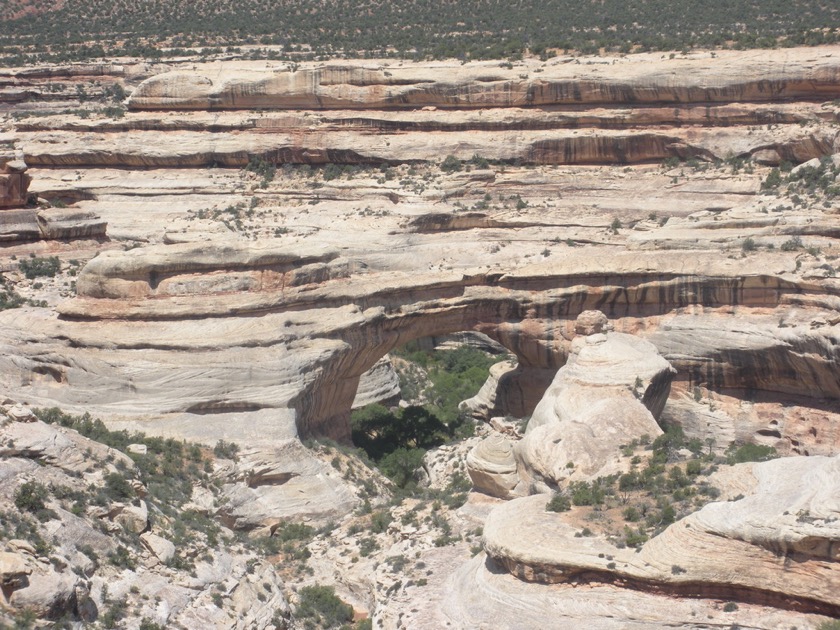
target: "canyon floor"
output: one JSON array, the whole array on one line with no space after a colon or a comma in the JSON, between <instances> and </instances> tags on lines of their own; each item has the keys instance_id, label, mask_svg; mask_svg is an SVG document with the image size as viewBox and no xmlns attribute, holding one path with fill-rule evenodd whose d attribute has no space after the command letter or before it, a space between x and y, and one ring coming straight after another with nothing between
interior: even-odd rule
<instances>
[{"instance_id":1,"label":"canyon floor","mask_svg":"<svg viewBox=\"0 0 840 630\"><path fill-rule=\"evenodd\" d=\"M378 628L688 627L817 628L840 615L840 337L840 229L840 47L487 62L352 61L294 64L221 59L139 60L0 70L0 354L2 515L0 624L53 623L67 627L298 628L350 624ZM429 451L418 474L421 489L406 495L351 447L350 411L375 401L411 403L396 373L406 367L392 354L411 341L428 348L476 345L500 357L481 391L464 405L476 434ZM331 586L353 614L330 620L306 607L315 586ZM159 476L181 479L173 495Z\"/></svg>"}]
</instances>

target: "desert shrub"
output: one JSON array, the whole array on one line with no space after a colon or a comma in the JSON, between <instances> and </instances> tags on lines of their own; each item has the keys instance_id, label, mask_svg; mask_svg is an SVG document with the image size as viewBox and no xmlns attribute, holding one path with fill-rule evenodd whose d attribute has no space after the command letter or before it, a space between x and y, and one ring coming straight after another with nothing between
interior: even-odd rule
<instances>
[{"instance_id":1,"label":"desert shrub","mask_svg":"<svg viewBox=\"0 0 840 630\"><path fill-rule=\"evenodd\" d=\"M110 564L116 567L132 570L136 568L137 564L134 558L126 547L119 545L115 551L108 554L107 557Z\"/></svg>"},{"instance_id":2,"label":"desert shrub","mask_svg":"<svg viewBox=\"0 0 840 630\"><path fill-rule=\"evenodd\" d=\"M19 307L25 303L25 299L17 293L8 281L0 274L0 302L0 311Z\"/></svg>"},{"instance_id":3,"label":"desert shrub","mask_svg":"<svg viewBox=\"0 0 840 630\"><path fill-rule=\"evenodd\" d=\"M623 517L626 521L631 522L635 522L641 520L641 515L639 511L635 506L629 506L623 510Z\"/></svg>"},{"instance_id":4,"label":"desert shrub","mask_svg":"<svg viewBox=\"0 0 840 630\"><path fill-rule=\"evenodd\" d=\"M782 243L781 247L780 247L782 251L795 251L803 248L803 244L801 239L799 236L795 236Z\"/></svg>"},{"instance_id":5,"label":"desert shrub","mask_svg":"<svg viewBox=\"0 0 840 630\"><path fill-rule=\"evenodd\" d=\"M604 491L600 484L596 482L575 481L568 485L572 503L577 506L586 506L601 505L604 501L605 496Z\"/></svg>"},{"instance_id":6,"label":"desert shrub","mask_svg":"<svg viewBox=\"0 0 840 630\"><path fill-rule=\"evenodd\" d=\"M381 459L379 463L380 470L398 486L405 489L413 480L415 470L421 466L425 450L416 448L412 449L398 448Z\"/></svg>"},{"instance_id":7,"label":"desert shrub","mask_svg":"<svg viewBox=\"0 0 840 630\"><path fill-rule=\"evenodd\" d=\"M127 612L127 602L125 598L123 598L111 603L107 610L101 615L99 620L103 627L107 629L117 628L119 621L125 617Z\"/></svg>"},{"instance_id":8,"label":"desert shrub","mask_svg":"<svg viewBox=\"0 0 840 630\"><path fill-rule=\"evenodd\" d=\"M642 528L635 530L625 526L624 530L625 540L625 544L629 547L638 547L648 540L648 536Z\"/></svg>"},{"instance_id":9,"label":"desert shrub","mask_svg":"<svg viewBox=\"0 0 840 630\"><path fill-rule=\"evenodd\" d=\"M479 169L489 169L490 165L489 161L485 158L475 153L471 159L470 158L470 163Z\"/></svg>"},{"instance_id":10,"label":"desert shrub","mask_svg":"<svg viewBox=\"0 0 840 630\"><path fill-rule=\"evenodd\" d=\"M273 533L273 536L284 542L297 540L304 541L310 541L315 534L315 529L303 523L286 522L280 524Z\"/></svg>"},{"instance_id":11,"label":"desert shrub","mask_svg":"<svg viewBox=\"0 0 840 630\"><path fill-rule=\"evenodd\" d=\"M672 460L678 450L682 448L685 444L685 438L681 427L675 425L667 427L665 433L657 437L652 444L653 455L652 462L664 464Z\"/></svg>"},{"instance_id":12,"label":"desert shrub","mask_svg":"<svg viewBox=\"0 0 840 630\"><path fill-rule=\"evenodd\" d=\"M752 444L746 444L739 446L733 444L727 451L727 462L731 464L747 462L755 462L766 461L774 458L778 456L775 448L767 446Z\"/></svg>"},{"instance_id":13,"label":"desert shrub","mask_svg":"<svg viewBox=\"0 0 840 630\"><path fill-rule=\"evenodd\" d=\"M564 494L556 491L546 505L546 510L554 512L564 512L571 509L571 500Z\"/></svg>"},{"instance_id":14,"label":"desert shrub","mask_svg":"<svg viewBox=\"0 0 840 630\"><path fill-rule=\"evenodd\" d=\"M773 168L765 179L761 186L761 190L769 190L776 189L782 182L782 177L780 172L778 168Z\"/></svg>"},{"instance_id":15,"label":"desert shrub","mask_svg":"<svg viewBox=\"0 0 840 630\"><path fill-rule=\"evenodd\" d=\"M245 168L245 170L256 174L262 178L263 182L269 182L273 180L276 174L276 166L269 162L258 156L252 156Z\"/></svg>"},{"instance_id":16,"label":"desert shrub","mask_svg":"<svg viewBox=\"0 0 840 630\"><path fill-rule=\"evenodd\" d=\"M324 168L323 173L323 180L328 181L333 180L341 177L345 170L339 165L334 163L330 163Z\"/></svg>"},{"instance_id":17,"label":"desert shrub","mask_svg":"<svg viewBox=\"0 0 840 630\"><path fill-rule=\"evenodd\" d=\"M441 170L448 173L455 172L462 170L462 163L459 159L452 155L448 155L443 161L440 166Z\"/></svg>"},{"instance_id":18,"label":"desert shrub","mask_svg":"<svg viewBox=\"0 0 840 630\"><path fill-rule=\"evenodd\" d=\"M299 594L300 599L295 611L296 617L300 619L310 619L326 628L342 625L352 621L353 613L352 607L341 600L336 594L333 586L314 585L301 588Z\"/></svg>"},{"instance_id":19,"label":"desert shrub","mask_svg":"<svg viewBox=\"0 0 840 630\"><path fill-rule=\"evenodd\" d=\"M30 481L23 484L15 491L14 498L15 505L19 510L32 513L36 513L45 509L45 502L49 496L48 488L41 483Z\"/></svg>"},{"instance_id":20,"label":"desert shrub","mask_svg":"<svg viewBox=\"0 0 840 630\"><path fill-rule=\"evenodd\" d=\"M695 459L689 461L686 466L686 474L690 476L695 476L699 475L702 471L703 466L700 460Z\"/></svg>"},{"instance_id":21,"label":"desert shrub","mask_svg":"<svg viewBox=\"0 0 840 630\"><path fill-rule=\"evenodd\" d=\"M238 457L239 446L237 444L220 439L214 447L213 451L215 456L220 458L236 460Z\"/></svg>"},{"instance_id":22,"label":"desert shrub","mask_svg":"<svg viewBox=\"0 0 840 630\"><path fill-rule=\"evenodd\" d=\"M132 486L123 474L116 473L109 473L105 478L105 490L109 497L114 500L124 500L133 498L135 493Z\"/></svg>"},{"instance_id":23,"label":"desert shrub","mask_svg":"<svg viewBox=\"0 0 840 630\"><path fill-rule=\"evenodd\" d=\"M36 257L22 260L19 263L19 269L24 274L27 279L33 279L39 277L54 277L60 269L60 262L58 257L53 256L45 258Z\"/></svg>"},{"instance_id":24,"label":"desert shrub","mask_svg":"<svg viewBox=\"0 0 840 630\"><path fill-rule=\"evenodd\" d=\"M388 510L381 510L373 513L371 516L370 531L374 533L382 533L386 531L392 520L392 516Z\"/></svg>"}]
</instances>

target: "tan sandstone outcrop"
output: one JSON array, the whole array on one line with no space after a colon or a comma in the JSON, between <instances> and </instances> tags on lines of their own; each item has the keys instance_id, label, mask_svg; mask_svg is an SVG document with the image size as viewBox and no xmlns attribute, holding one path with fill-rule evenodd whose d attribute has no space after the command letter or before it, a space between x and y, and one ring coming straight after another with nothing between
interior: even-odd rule
<instances>
[{"instance_id":1,"label":"tan sandstone outcrop","mask_svg":"<svg viewBox=\"0 0 840 630\"><path fill-rule=\"evenodd\" d=\"M319 67L269 72L234 72L223 65L209 65L201 72L175 72L150 78L140 85L128 101L131 109L231 109L256 108L325 109L354 108L382 109L431 106L442 107L505 107L583 104L728 102L733 100L764 101L818 95L827 100L840 95L840 69L835 58L798 50L762 51L760 56L740 55L723 50L715 58L705 57L660 61L658 55L642 55L634 59L620 59L614 64L565 64L561 58L545 64L540 76L520 78L520 69L506 69L491 63L438 63L426 68L332 63Z\"/></svg>"},{"instance_id":2,"label":"tan sandstone outcrop","mask_svg":"<svg viewBox=\"0 0 840 630\"><path fill-rule=\"evenodd\" d=\"M591 479L624 471L627 465L620 456L620 446L644 435L654 437L662 433L656 420L667 400L675 370L659 355L653 344L632 336L610 332L606 316L599 311L585 311L576 318L574 340L565 366L560 369L530 418L524 438L514 444L499 436L491 437L471 451L467 461L468 471L476 488L495 496L509 497L514 489L517 494L526 494L549 486L554 487L570 479Z\"/></svg>"},{"instance_id":3,"label":"tan sandstone outcrop","mask_svg":"<svg viewBox=\"0 0 840 630\"><path fill-rule=\"evenodd\" d=\"M0 149L0 209L5 208L22 206L27 203L27 193L31 178L26 172L28 168L20 151L12 151Z\"/></svg>"},{"instance_id":4,"label":"tan sandstone outcrop","mask_svg":"<svg viewBox=\"0 0 840 630\"><path fill-rule=\"evenodd\" d=\"M735 440L760 442L784 453L834 454L840 447L836 260L838 203L827 188L796 201L786 191L761 188L773 164L808 160L837 152L837 47L752 53L693 53L677 60L660 55L522 61L509 70L494 64L359 62L302 65L296 73L275 61L161 64L116 68L5 71L15 109L56 115L8 118L8 138L32 169L32 193L71 208L0 212L3 289L32 301L0 312L0 387L30 404L91 413L112 427L196 440L211 448L220 438L241 445L239 462L219 462L213 474L225 491L194 492L191 508L229 525L268 535L286 521L321 523L346 517L363 499L342 451L318 454L301 446L300 437L349 438L348 415L372 374L375 393L388 378L375 368L386 354L412 340L468 331L484 333L516 357L515 369L496 369L482 396L482 414L529 416L576 345L592 355L586 374L614 364L597 356L616 337L616 355L647 355L645 339L679 372L663 414L719 453ZM376 539L384 548L352 567L359 539L318 539L326 559L315 565L322 584L347 574L346 592L386 627L702 627L814 627L822 619L762 605L757 586L738 591L740 610L726 613L719 601L643 593L614 584L538 584L517 579L497 560L468 556L492 498L476 492L458 516L474 520L452 530L463 542L436 548L432 523L403 524L408 507ZM103 585L161 626L268 628L274 608L288 613L275 570L265 561L248 573L247 554L196 551L196 573L176 583L149 548L137 547L143 572L99 572L70 541L78 536L107 555L115 550L110 537L53 505L60 557L90 579L92 598L100 602ZM594 395L567 402L586 423L568 427L547 402L551 422L529 432L543 481L610 469L609 448L652 430L651 415L664 400L628 360L608 383L568 384ZM136 94L156 106L181 99L184 111L131 110L122 118L57 112L87 104L47 100L43 81L60 75L73 89L89 76L133 88L153 74ZM15 485L31 478L75 487L82 482L48 465L66 451L58 435L57 450L39 448L41 467L15 444L0 463L0 494L10 503ZM495 441L478 448L470 459L477 486L507 497L519 474L511 443ZM789 548L825 548L828 537L807 540L786 515L757 506L768 518L755 525L718 518L708 530L770 530L777 519ZM732 539L714 534L725 557L756 558L756 575L771 582L767 547ZM433 548L428 566L396 586L384 557L415 558L417 536ZM447 447L425 461L436 489L462 469L458 447ZM56 278L25 279L18 262L30 256L60 256L63 266ZM711 537L672 530L677 545L708 554ZM606 332L574 319L593 308L604 312L615 329ZM274 100L278 109L312 102L313 110L220 110ZM42 239L39 213L74 242ZM727 498L750 493L755 483L729 478ZM583 539L564 545L606 570ZM562 421L559 444L531 437ZM257 157L278 167L275 179L253 172ZM518 422L498 419L492 424L516 440ZM293 168L293 164L369 165L356 169ZM95 233L90 212L107 222L110 241ZM448 173L440 163L449 153L465 162ZM100 483L102 472L82 470L86 483ZM521 571L525 578L552 572L539 567ZM116 528L104 507L100 527ZM169 536L150 518L151 534ZM802 248L781 247L798 235ZM272 90L290 87L288 100Z\"/></svg>"},{"instance_id":5,"label":"tan sandstone outcrop","mask_svg":"<svg viewBox=\"0 0 840 630\"><path fill-rule=\"evenodd\" d=\"M840 603L836 565L840 535L837 492L840 458L796 457L740 466L742 475L754 475L759 482L748 489L748 496L733 501L712 503L674 524L637 551L617 548L600 538L575 538L576 528L564 522L562 515L545 510L545 498L533 497L517 499L495 509L485 524L485 549L491 557L520 579L545 583L578 581L631 584L640 589L683 595L717 597L772 604L781 608L835 615L840 611Z\"/></svg>"}]
</instances>

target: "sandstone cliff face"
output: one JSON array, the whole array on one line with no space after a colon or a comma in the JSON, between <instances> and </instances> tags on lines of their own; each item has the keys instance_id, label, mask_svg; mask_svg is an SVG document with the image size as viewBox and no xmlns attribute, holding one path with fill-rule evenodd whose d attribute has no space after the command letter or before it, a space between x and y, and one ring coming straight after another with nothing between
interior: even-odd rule
<instances>
[{"instance_id":1,"label":"sandstone cliff face","mask_svg":"<svg viewBox=\"0 0 840 630\"><path fill-rule=\"evenodd\" d=\"M392 135L383 132L372 136L366 129L335 128L317 124L301 128L253 129L222 136L206 131L124 131L116 147L111 137L87 130L35 132L23 131L17 134L26 151L27 162L34 167L86 167L177 168L207 166L245 167L255 156L272 163L325 164L391 164L438 161L441 155L453 155L465 161L476 155L492 160L533 164L632 164L661 161L667 158L722 160L730 156L759 154L765 163L777 164L782 160L804 161L833 152L837 149L837 131L830 128L811 130L789 126L765 128L745 137L741 132L703 129L687 130L636 129L587 131L560 127L542 131L518 131L505 128L481 134L457 130L440 131L432 143L428 133L414 130ZM524 111L521 116L527 122L532 113Z\"/></svg>"},{"instance_id":2,"label":"sandstone cliff face","mask_svg":"<svg viewBox=\"0 0 840 630\"><path fill-rule=\"evenodd\" d=\"M768 165L785 160L801 162L834 151L837 133L831 128L811 129L815 122L837 120L837 112L820 105L840 95L839 69L833 48L767 51L760 60L736 53L702 54L667 60L657 55L635 55L608 60L555 59L545 62L527 61L508 69L491 62L406 64L379 63L307 64L293 71L281 63L220 62L185 66L167 72L171 66L97 66L88 70L44 69L43 73L12 72L22 101L34 111L64 111L73 104L74 91L49 92L51 72L72 82L90 98L103 93L103 85L125 85L132 92L126 103L132 112L125 118L85 119L69 116L20 121L16 126L29 165L59 167L125 167L246 166L254 156L276 163L331 164L377 164L437 160L449 153L465 160L477 155L488 159L531 164L634 164L673 158L711 160L749 155ZM168 112L165 117L142 113L149 110Z\"/></svg>"},{"instance_id":3,"label":"sandstone cliff face","mask_svg":"<svg viewBox=\"0 0 840 630\"><path fill-rule=\"evenodd\" d=\"M675 60L661 64L658 55L647 55L645 63L628 63L622 58L609 63L576 65L550 62L539 76L520 78L521 72L486 63L473 63L466 66L440 64L427 68L360 66L334 64L292 71L235 73L219 65L205 72L172 73L147 79L130 98L128 106L134 109L227 109L262 108L313 109L381 109L432 106L450 108L614 104L711 103L741 101L771 101L786 98L821 98L828 101L840 94L840 70L834 58L785 50L764 51L760 58L723 52L715 58Z\"/></svg>"},{"instance_id":4,"label":"sandstone cliff face","mask_svg":"<svg viewBox=\"0 0 840 630\"><path fill-rule=\"evenodd\" d=\"M495 435L473 448L467 460L467 469L475 488L503 499L559 486L571 480L589 480L626 471L628 463L620 458L620 447L642 436L655 437L663 433L656 421L667 401L672 379L676 371L660 356L652 344L629 335L610 332L607 318L599 311L585 311L578 316L567 362L557 373L530 417L523 440L512 443Z\"/></svg>"}]
</instances>

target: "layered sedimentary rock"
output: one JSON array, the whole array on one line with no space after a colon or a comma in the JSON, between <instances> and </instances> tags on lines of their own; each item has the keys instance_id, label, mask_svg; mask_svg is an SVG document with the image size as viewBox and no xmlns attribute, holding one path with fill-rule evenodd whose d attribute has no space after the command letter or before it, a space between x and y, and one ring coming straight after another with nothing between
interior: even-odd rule
<instances>
[{"instance_id":1,"label":"layered sedimentary rock","mask_svg":"<svg viewBox=\"0 0 840 630\"><path fill-rule=\"evenodd\" d=\"M474 488L489 495L504 498L510 497L520 480L512 442L501 435L495 434L483 440L471 450L466 459L467 470Z\"/></svg>"},{"instance_id":2,"label":"layered sedimentary rock","mask_svg":"<svg viewBox=\"0 0 840 630\"><path fill-rule=\"evenodd\" d=\"M389 357L386 355L359 378L359 385L352 405L354 409L362 407L372 403L395 404L400 401L400 382L399 377L395 371Z\"/></svg>"},{"instance_id":3,"label":"layered sedimentary rock","mask_svg":"<svg viewBox=\"0 0 840 630\"><path fill-rule=\"evenodd\" d=\"M26 172L28 167L23 158L22 152L0 148L0 209L25 205L27 201L27 193L31 178Z\"/></svg>"},{"instance_id":4,"label":"layered sedimentary rock","mask_svg":"<svg viewBox=\"0 0 840 630\"><path fill-rule=\"evenodd\" d=\"M5 210L0 213L0 242L48 240L65 240L87 238L105 238L108 223L95 213L88 210L78 210L70 208L52 208L20 208Z\"/></svg>"},{"instance_id":5,"label":"layered sedimentary rock","mask_svg":"<svg viewBox=\"0 0 840 630\"><path fill-rule=\"evenodd\" d=\"M93 211L83 210L52 208L40 210L37 214L37 219L42 238L49 240L101 237L106 235L107 223Z\"/></svg>"},{"instance_id":6,"label":"layered sedimentary rock","mask_svg":"<svg viewBox=\"0 0 840 630\"><path fill-rule=\"evenodd\" d=\"M833 284L803 282L790 275L767 276L767 261L721 261L719 255L695 256L690 270L679 252L614 255L612 276L598 269L599 261L571 250L567 257L507 274L380 274L325 250L227 244L208 248L188 244L151 247L102 255L92 261L77 279L78 298L61 306L62 320L31 321L28 329L49 337L57 334L89 352L151 350L163 356L199 348L228 391L218 402L209 402L202 382L179 378L177 397L142 386L136 370L131 381L152 396L145 400L168 413L212 409L223 412L289 405L298 410L297 425L302 432L347 435L346 418L357 388L358 378L392 348L414 338L463 330L480 330L515 353L523 369L554 370L564 363L574 326L570 320L586 308L599 307L613 317L634 320L661 316L692 303L711 308L736 302L740 308L775 308L790 296L834 294ZM94 387L109 370L86 361L81 373L76 365L58 365L51 371L75 382L74 392ZM821 340L808 360L828 367L837 350L829 329L808 332ZM756 363L733 374L726 384L731 387L748 386L767 370ZM821 367L807 386L829 395L836 383ZM244 371L223 357L244 347L255 365ZM632 386L638 376L646 384L649 376L632 363L622 377ZM679 369L689 358L676 352L668 354ZM654 411L662 407L661 390L648 401ZM790 330L797 344L806 342L803 330ZM310 361L303 382L296 374ZM148 385L159 382L150 369ZM667 340L658 337L657 344L667 348ZM109 380L125 378L111 372ZM680 275L665 270L680 267ZM62 392L51 388L49 397ZM526 404L533 410L536 398Z\"/></svg>"},{"instance_id":7,"label":"layered sedimentary rock","mask_svg":"<svg viewBox=\"0 0 840 630\"><path fill-rule=\"evenodd\" d=\"M655 53L600 60L561 57L542 62L528 59L509 68L494 62L451 63L351 62L303 65L294 69L281 62L230 61L195 64L101 66L69 73L67 68L11 72L19 100L34 111L68 112L75 94L68 85L51 83L52 75L74 83L88 97L103 94L103 85L118 85L133 92L127 100L129 116L81 118L72 114L17 122L17 137L31 166L156 168L210 166L245 167L255 156L273 163L370 164L436 161L449 153L463 160L473 157L531 164L635 164L673 158L710 160L753 155L761 164L808 160L836 150L836 134L819 123L837 120L837 111L823 105L840 95L840 72L834 48L767 50L760 58L731 52L697 53L668 60ZM167 116L150 115L144 110L167 111Z\"/></svg>"},{"instance_id":8,"label":"layered sedimentary rock","mask_svg":"<svg viewBox=\"0 0 840 630\"><path fill-rule=\"evenodd\" d=\"M490 64L438 64L426 68L341 65L336 62L322 67L270 72L233 73L221 66L206 72L177 72L150 78L140 85L128 102L132 109L233 109L240 108L337 109L382 109L430 106L452 108L475 107L508 107L592 104L649 104L779 100L785 98L820 98L828 100L840 94L840 69L835 58L787 50L763 51L760 57L723 52L713 58L659 60L659 55L647 55L647 64L617 58L611 63L567 64L558 59L547 63L539 76L521 76L521 71Z\"/></svg>"},{"instance_id":9,"label":"layered sedimentary rock","mask_svg":"<svg viewBox=\"0 0 840 630\"><path fill-rule=\"evenodd\" d=\"M157 168L217 166L244 168L256 157L272 163L324 164L393 164L434 161L450 154L466 161L476 155L492 160L533 164L631 164L661 161L668 158L722 160L732 155L751 155L760 151L764 162L777 164L782 160L803 161L837 151L836 133L829 129L812 130L789 125L762 128L748 136L743 129L648 129L644 127L628 130L583 130L561 126L550 130L516 130L517 124L481 134L456 129L437 132L432 136L422 131L372 134L366 129L336 128L303 119L296 124L246 130L225 135L191 130L124 132L116 146L110 136L91 131L18 132L17 137L25 148L28 162L32 167L106 167ZM520 115L526 120L532 115L526 111Z\"/></svg>"},{"instance_id":10,"label":"layered sedimentary rock","mask_svg":"<svg viewBox=\"0 0 840 630\"><path fill-rule=\"evenodd\" d=\"M227 525L266 535L287 519L321 523L347 515L366 498L351 481L349 458L336 449L321 457L301 445L301 437L349 438L350 408L397 389L382 357L410 341L467 332L484 334L516 360L497 368L475 402L476 416L534 416L527 436L516 446L498 436L479 445L467 458L477 488L506 497L620 470L611 451L643 433L657 434L657 414L720 454L734 441L757 442L786 453L835 455L840 447L838 303L836 162L819 161L788 174L787 165L837 152L837 47L752 53L699 53L673 60L655 55L517 62L511 70L494 64L311 63L293 71L279 62L232 62L5 73L16 116L7 135L33 170L32 193L60 208L3 211L2 290L0 320L0 388L32 404L99 416L111 426L216 445L219 439L240 444L240 460L220 464L224 485L219 507L203 492L192 498L196 509L217 511ZM347 589L387 627L542 627L588 623L594 627L815 626L819 618L775 609L778 575L816 567L799 585L816 593L786 607L831 612L824 590L835 578L809 550L833 550L834 540L795 500L796 522L757 503L743 513L706 511L694 527L670 529L614 569L570 529L555 534L574 561L529 565L498 544L459 569L494 498L475 492L460 512L459 547L435 547L439 535L406 508L379 537L384 558L415 557L418 530L431 549L427 589L385 581L387 561L374 570L360 560ZM756 561L755 584L729 580L703 559L692 574L713 597L730 588L740 599L737 614L706 598L694 601L624 590L617 583L676 588L661 557L682 544L707 559L716 538L726 554ZM467 443L428 456L429 481L441 489L462 467L456 459ZM352 565L359 548L350 535L324 564L315 564L322 584ZM17 429L14 446L53 462L68 446ZM571 565L612 584L535 584L513 577L554 579ZM129 112L94 102L107 84L134 91ZM231 622L201 603L176 615L182 625ZM25 264L33 256L60 256L57 276L28 278ZM510 504L545 526L544 498ZM121 507L120 518L136 530L148 517L141 505ZM143 549L157 562L172 550L148 535ZM753 492L750 476L728 480L730 497ZM516 440L521 422L497 417L492 425ZM783 483L784 496L767 499L779 506L801 491ZM596 308L609 317L614 330L604 330L600 316L578 314ZM775 519L785 526L780 539L763 533ZM235 589L253 593L243 565ZM9 580L21 577L20 566L8 558ZM797 468L784 474L822 484ZM511 517L507 530L530 534ZM76 89L95 97L79 104ZM276 111L247 111L259 102ZM831 505L830 491L813 503ZM109 240L96 233L107 222Z\"/></svg>"},{"instance_id":11,"label":"layered sedimentary rock","mask_svg":"<svg viewBox=\"0 0 840 630\"><path fill-rule=\"evenodd\" d=\"M771 603L780 608L834 615L840 613L836 564L840 532L837 525L839 458L802 457L741 466L741 474L758 480L744 498L729 502L712 503L672 525L638 550L620 549L600 538L575 538L576 529L563 521L562 516L545 510L545 497L535 496L514 500L494 510L485 524L485 549L490 557L522 580L546 583L584 582L619 583L654 592L707 597L722 597L757 603Z\"/></svg>"},{"instance_id":12,"label":"layered sedimentary rock","mask_svg":"<svg viewBox=\"0 0 840 630\"><path fill-rule=\"evenodd\" d=\"M422 630L433 630L444 626L501 628L511 630L523 627L587 627L599 630L639 630L679 628L702 630L711 626L730 627L734 624L746 627L768 630L791 626L816 628L826 617L778 610L769 605L739 603L736 611L724 610L720 600L701 598L684 599L642 592L610 584L593 583L578 587L574 584L543 584L519 580L483 554L479 554L470 560L446 567L445 579L430 594L424 592L406 602L405 623Z\"/></svg>"}]
</instances>

